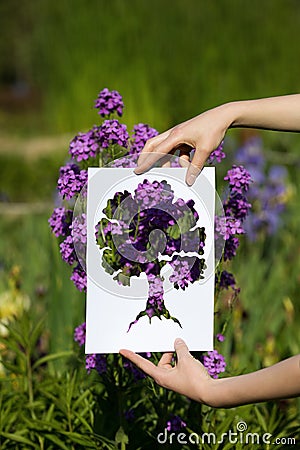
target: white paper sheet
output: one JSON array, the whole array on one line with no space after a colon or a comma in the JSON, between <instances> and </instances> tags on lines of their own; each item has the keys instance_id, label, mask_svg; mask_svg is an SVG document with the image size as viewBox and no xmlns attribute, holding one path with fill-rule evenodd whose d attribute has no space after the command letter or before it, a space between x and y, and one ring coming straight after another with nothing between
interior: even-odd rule
<instances>
[{"instance_id":1,"label":"white paper sheet","mask_svg":"<svg viewBox=\"0 0 300 450\"><path fill-rule=\"evenodd\" d=\"M127 348L137 352L154 352L173 351L175 337L182 337L191 351L205 351L213 349L214 286L214 232L215 172L214 168L204 168L192 188L185 184L186 169L176 168L155 168L145 174L138 176L134 174L132 169L116 168L89 168L87 209L87 281L86 326L86 353L116 353L121 348ZM128 191L132 193L145 178L151 182L165 180L171 185L176 198L181 198L186 201L193 199L195 203L195 208L199 215L197 226L205 227L206 238L203 257L207 266L204 272L204 279L188 285L184 290L180 289L176 290L168 280L171 269L166 265L162 270L165 278L164 287L165 291L164 296L165 304L171 314L180 321L182 328L170 319L153 317L150 324L147 316L142 317L128 330L128 326L145 307L148 296L148 282L145 274L131 278L131 286L121 286L102 268L102 255L95 238L95 225L105 216L103 212L108 200L112 198L116 192Z\"/></svg>"}]
</instances>

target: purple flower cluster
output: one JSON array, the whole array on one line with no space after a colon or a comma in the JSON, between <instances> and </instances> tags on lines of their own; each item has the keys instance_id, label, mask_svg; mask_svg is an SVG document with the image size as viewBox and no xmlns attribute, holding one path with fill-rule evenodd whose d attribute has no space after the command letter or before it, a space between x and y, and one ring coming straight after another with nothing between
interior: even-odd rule
<instances>
[{"instance_id":1,"label":"purple flower cluster","mask_svg":"<svg viewBox=\"0 0 300 450\"><path fill-rule=\"evenodd\" d=\"M71 235L75 244L77 243L86 244L87 240L87 231L86 218L86 214L82 213L80 216L76 216L73 221L70 227L71 231Z\"/></svg>"},{"instance_id":2,"label":"purple flower cluster","mask_svg":"<svg viewBox=\"0 0 300 450\"><path fill-rule=\"evenodd\" d=\"M94 369L99 373L97 374L101 375L107 372L107 359L106 355L98 354L89 354L91 355L86 355L86 366L85 366L88 373L90 373L92 369Z\"/></svg>"},{"instance_id":3,"label":"purple flower cluster","mask_svg":"<svg viewBox=\"0 0 300 450\"><path fill-rule=\"evenodd\" d=\"M107 370L107 356L100 354L91 354L86 356L86 369L89 374L92 369L96 369L99 374L104 374ZM80 347L85 344L86 336L86 324L85 322L75 328L74 333L74 341L78 343Z\"/></svg>"},{"instance_id":4,"label":"purple flower cluster","mask_svg":"<svg viewBox=\"0 0 300 450\"><path fill-rule=\"evenodd\" d=\"M155 129L146 124L140 123L133 127L132 136L132 143L129 150L129 154L139 154L149 139L158 135L158 131Z\"/></svg>"},{"instance_id":5,"label":"purple flower cluster","mask_svg":"<svg viewBox=\"0 0 300 450\"><path fill-rule=\"evenodd\" d=\"M138 155L134 154L130 155L131 156L126 155L113 161L110 165L111 167L120 168L135 168L137 165Z\"/></svg>"},{"instance_id":6,"label":"purple flower cluster","mask_svg":"<svg viewBox=\"0 0 300 450\"><path fill-rule=\"evenodd\" d=\"M225 336L223 334L219 333L216 335L217 340L220 342L224 342L225 338Z\"/></svg>"},{"instance_id":7,"label":"purple flower cluster","mask_svg":"<svg viewBox=\"0 0 300 450\"><path fill-rule=\"evenodd\" d=\"M70 233L69 227L70 227L72 216L72 210L68 209L66 209L63 207L57 207L59 208L55 208L51 216L48 221L53 233L57 237L61 236L65 236Z\"/></svg>"},{"instance_id":8,"label":"purple flower cluster","mask_svg":"<svg viewBox=\"0 0 300 450\"><path fill-rule=\"evenodd\" d=\"M161 182L155 181L152 184L149 180L144 180L143 183L140 183L135 191L135 200L138 205L142 208L151 208L155 206L162 205L166 202L172 202L174 198L174 193L171 189L170 185L165 182L159 183Z\"/></svg>"},{"instance_id":9,"label":"purple flower cluster","mask_svg":"<svg viewBox=\"0 0 300 450\"><path fill-rule=\"evenodd\" d=\"M243 166L234 166L227 172L227 174L224 178L225 181L229 181L229 195L224 204L225 217L216 217L215 222L215 228L217 239L223 238L225 240L224 253L224 260L231 260L236 254L236 250L239 244L239 240L235 235L240 235L245 233L243 223L252 205L247 200L245 193L249 190L249 186L252 181L250 174Z\"/></svg>"},{"instance_id":10,"label":"purple flower cluster","mask_svg":"<svg viewBox=\"0 0 300 450\"><path fill-rule=\"evenodd\" d=\"M148 139L152 138L158 134L158 131L146 124L140 123L133 127L132 135L130 139L129 149L128 153L124 156L116 160L112 163L112 167L132 168L136 167L139 154L145 145Z\"/></svg>"},{"instance_id":11,"label":"purple flower cluster","mask_svg":"<svg viewBox=\"0 0 300 450\"><path fill-rule=\"evenodd\" d=\"M117 119L110 120L106 119L103 123L99 129L99 143L102 149L106 149L116 144L123 147L127 148L128 144L129 136L126 125L120 123Z\"/></svg>"},{"instance_id":12,"label":"purple flower cluster","mask_svg":"<svg viewBox=\"0 0 300 450\"><path fill-rule=\"evenodd\" d=\"M285 209L286 205L286 195L287 191L286 182L287 173L285 167L277 165L268 166L263 153L261 140L257 138L250 140L239 149L235 156L238 162L246 165L255 183L249 188L248 195L249 200L253 203L253 208L250 212L246 220L244 225L248 238L253 241L260 236L266 236L275 234L280 226L281 220L281 216Z\"/></svg>"},{"instance_id":13,"label":"purple flower cluster","mask_svg":"<svg viewBox=\"0 0 300 450\"><path fill-rule=\"evenodd\" d=\"M145 374L126 358L122 357L123 365L123 367L131 373L135 382L136 382L145 378L146 376ZM145 353L140 353L140 357L141 356L145 358L149 358L151 357L151 353L149 352Z\"/></svg>"},{"instance_id":14,"label":"purple flower cluster","mask_svg":"<svg viewBox=\"0 0 300 450\"><path fill-rule=\"evenodd\" d=\"M171 432L175 432L179 431L187 426L187 424L183 421L181 417L177 415L171 415L168 421L167 422L166 427L167 431Z\"/></svg>"},{"instance_id":15,"label":"purple flower cluster","mask_svg":"<svg viewBox=\"0 0 300 450\"><path fill-rule=\"evenodd\" d=\"M216 224L215 228L218 233L223 236L225 240L227 240L232 236L236 234L243 234L244 230L241 223L241 220L231 216L227 216L223 217L217 217L216 220Z\"/></svg>"},{"instance_id":16,"label":"purple flower cluster","mask_svg":"<svg viewBox=\"0 0 300 450\"><path fill-rule=\"evenodd\" d=\"M73 268L72 274L70 278L73 282L75 286L78 290L82 292L82 291L86 292L87 282L87 275L84 269L83 269L79 263L78 263L76 267Z\"/></svg>"},{"instance_id":17,"label":"purple flower cluster","mask_svg":"<svg viewBox=\"0 0 300 450\"><path fill-rule=\"evenodd\" d=\"M80 170L79 166L75 164L68 164L60 168L60 174L57 185L60 195L67 200L71 199L73 197L81 191L87 182L87 170Z\"/></svg>"},{"instance_id":18,"label":"purple flower cluster","mask_svg":"<svg viewBox=\"0 0 300 450\"><path fill-rule=\"evenodd\" d=\"M218 281L220 288L228 289L230 287L234 287L236 282L234 277L233 274L230 273L225 270L223 270L220 275L220 277Z\"/></svg>"},{"instance_id":19,"label":"purple flower cluster","mask_svg":"<svg viewBox=\"0 0 300 450\"><path fill-rule=\"evenodd\" d=\"M224 180L229 182L229 186L232 193L240 194L242 195L247 191L252 180L251 181L251 176L249 172L242 166L239 166L233 165L231 169L227 172L227 174L224 178Z\"/></svg>"},{"instance_id":20,"label":"purple flower cluster","mask_svg":"<svg viewBox=\"0 0 300 450\"><path fill-rule=\"evenodd\" d=\"M170 261L170 266L172 267L173 271L168 280L174 285L175 289L185 289L190 283L194 283L195 281L203 278L202 274L203 268L203 260L196 258L176 256ZM199 248L199 255L201 251L200 249L204 247L200 245ZM201 241L200 244L204 244Z\"/></svg>"},{"instance_id":21,"label":"purple flower cluster","mask_svg":"<svg viewBox=\"0 0 300 450\"><path fill-rule=\"evenodd\" d=\"M203 255L205 236L204 228L196 227L199 217L192 200L186 202L180 198L174 201L174 192L166 181L150 181L146 179L138 185L132 196L128 191L118 192L109 200L103 213L107 216L99 221L96 228L96 239L100 249L105 249L102 255L102 265L111 274L117 273L113 279L124 285L130 285L130 277L146 273L149 286L148 298L145 310L141 312L131 324L129 328L146 314L150 321L153 316L168 318L180 323L169 312L166 308L163 299L163 280L160 275L162 267L169 263L173 270L170 280L177 289L184 289L189 283L193 283L202 278L205 266L205 259L195 256L179 256L180 251L197 253ZM160 254L172 257L171 261L159 259ZM114 219L112 223L109 219Z\"/></svg>"},{"instance_id":22,"label":"purple flower cluster","mask_svg":"<svg viewBox=\"0 0 300 450\"><path fill-rule=\"evenodd\" d=\"M215 162L220 163L226 156L226 155L223 150L223 146L224 142L223 140L218 147L211 153L209 159L208 158L208 163L211 164Z\"/></svg>"},{"instance_id":23,"label":"purple flower cluster","mask_svg":"<svg viewBox=\"0 0 300 450\"><path fill-rule=\"evenodd\" d=\"M85 322L75 328L74 333L74 341L78 343L80 345L78 346L83 346L85 344L86 336L86 324Z\"/></svg>"},{"instance_id":24,"label":"purple flower cluster","mask_svg":"<svg viewBox=\"0 0 300 450\"><path fill-rule=\"evenodd\" d=\"M72 211L63 207L55 208L51 216L48 221L53 232L58 237L66 237L60 244L60 251L62 259L71 266L76 262L76 267L73 267L72 274L70 278L73 282L76 288L80 291L86 291L87 278L85 270L82 267L78 258L81 254L85 258L85 249L87 236L86 235L86 218L85 214L75 217L71 224Z\"/></svg>"},{"instance_id":25,"label":"purple flower cluster","mask_svg":"<svg viewBox=\"0 0 300 450\"><path fill-rule=\"evenodd\" d=\"M124 105L122 98L118 91L115 90L109 91L108 88L104 88L99 94L95 102L95 108L98 109L98 114L104 117L114 113L115 112L120 116L122 116Z\"/></svg>"},{"instance_id":26,"label":"purple flower cluster","mask_svg":"<svg viewBox=\"0 0 300 450\"><path fill-rule=\"evenodd\" d=\"M93 128L86 133L80 133L72 139L70 143L69 152L73 159L77 160L78 162L87 160L95 157L99 150L99 127L94 126Z\"/></svg>"},{"instance_id":27,"label":"purple flower cluster","mask_svg":"<svg viewBox=\"0 0 300 450\"><path fill-rule=\"evenodd\" d=\"M216 379L220 373L224 372L226 368L226 364L224 356L220 354L217 350L213 350L206 353L208 354L203 356L203 364L204 366L207 370L210 376Z\"/></svg>"},{"instance_id":28,"label":"purple flower cluster","mask_svg":"<svg viewBox=\"0 0 300 450\"><path fill-rule=\"evenodd\" d=\"M62 258L65 262L71 266L73 265L76 260L76 255L73 240L71 236L70 235L66 237L66 238L60 245L60 251Z\"/></svg>"}]
</instances>

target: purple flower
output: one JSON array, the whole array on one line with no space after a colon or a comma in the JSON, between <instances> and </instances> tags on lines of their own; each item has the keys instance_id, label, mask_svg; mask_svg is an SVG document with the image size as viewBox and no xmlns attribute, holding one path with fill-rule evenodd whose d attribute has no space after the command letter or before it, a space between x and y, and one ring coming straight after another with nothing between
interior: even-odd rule
<instances>
[{"instance_id":1,"label":"purple flower","mask_svg":"<svg viewBox=\"0 0 300 450\"><path fill-rule=\"evenodd\" d=\"M280 223L280 216L285 208L285 196L286 190L285 181L286 169L282 166L270 166L268 173L264 156L261 148L262 144L260 139L252 139L239 150L236 155L236 159L247 166L249 172L255 184L249 187L248 197L253 203L253 207L245 221L244 226L249 239L253 241L260 236L271 235L277 231Z\"/></svg>"},{"instance_id":2,"label":"purple flower","mask_svg":"<svg viewBox=\"0 0 300 450\"><path fill-rule=\"evenodd\" d=\"M252 167L256 167L256 169L262 172L264 169L265 163L265 159L263 155L261 147L262 143L260 138L255 137L250 139L241 147L237 151L235 155L235 159L240 163L248 167L248 168ZM250 171L250 172L252 177L252 171Z\"/></svg>"},{"instance_id":3,"label":"purple flower","mask_svg":"<svg viewBox=\"0 0 300 450\"><path fill-rule=\"evenodd\" d=\"M107 360L105 355L99 354L89 354L91 355L86 355L86 369L89 375L92 369L96 369L98 373L100 375L106 372L107 370Z\"/></svg>"},{"instance_id":4,"label":"purple flower","mask_svg":"<svg viewBox=\"0 0 300 450\"><path fill-rule=\"evenodd\" d=\"M112 146L116 144L123 147L127 148L128 144L129 135L128 134L126 125L121 124L118 120L115 119L111 120L105 120L99 129L99 141L100 145L103 149Z\"/></svg>"},{"instance_id":5,"label":"purple flower","mask_svg":"<svg viewBox=\"0 0 300 450\"><path fill-rule=\"evenodd\" d=\"M76 136L73 139L70 143L69 152L74 160L75 158L79 162L83 160L87 160L90 158L95 157L99 149L99 127L94 126L93 128L86 133L80 133Z\"/></svg>"},{"instance_id":6,"label":"purple flower","mask_svg":"<svg viewBox=\"0 0 300 450\"><path fill-rule=\"evenodd\" d=\"M224 205L224 208L226 216L232 216L237 219L244 220L248 213L252 205L248 202L245 196L241 194L234 194L236 195L231 195Z\"/></svg>"},{"instance_id":7,"label":"purple flower","mask_svg":"<svg viewBox=\"0 0 300 450\"><path fill-rule=\"evenodd\" d=\"M123 367L131 372L131 373L133 377L134 381L138 381L143 379L147 376L145 374L132 363L127 359L123 357L122 356L123 363ZM141 356L145 358L149 358L151 357L151 353L149 352L145 353L140 353Z\"/></svg>"},{"instance_id":8,"label":"purple flower","mask_svg":"<svg viewBox=\"0 0 300 450\"><path fill-rule=\"evenodd\" d=\"M243 192L247 191L252 180L251 181L251 176L249 172L242 166L238 166L234 165L233 164L232 169L228 170L227 174L224 178L225 181L229 181L229 184L231 192L234 193L243 194Z\"/></svg>"},{"instance_id":9,"label":"purple flower","mask_svg":"<svg viewBox=\"0 0 300 450\"><path fill-rule=\"evenodd\" d=\"M57 207L59 208L55 208L51 216L48 221L53 233L54 233L56 237L63 236L65 236L70 233L69 228L71 222L72 214L72 210L66 209L63 207Z\"/></svg>"},{"instance_id":10,"label":"purple flower","mask_svg":"<svg viewBox=\"0 0 300 450\"><path fill-rule=\"evenodd\" d=\"M104 88L99 94L95 102L95 108L99 110L97 113L103 117L107 116L115 112L120 116L122 116L124 105L122 98L118 91L115 90L109 91L108 88Z\"/></svg>"},{"instance_id":11,"label":"purple flower","mask_svg":"<svg viewBox=\"0 0 300 450\"><path fill-rule=\"evenodd\" d=\"M79 243L86 244L87 240L87 235L86 218L86 214L82 213L80 216L76 216L72 222L71 226L70 227L71 231L71 235L73 239L74 243Z\"/></svg>"},{"instance_id":12,"label":"purple flower","mask_svg":"<svg viewBox=\"0 0 300 450\"><path fill-rule=\"evenodd\" d=\"M187 425L181 418L180 416L176 415L171 415L168 421L167 420L167 425L166 427L167 431L177 432L178 431L186 427Z\"/></svg>"},{"instance_id":13,"label":"purple flower","mask_svg":"<svg viewBox=\"0 0 300 450\"><path fill-rule=\"evenodd\" d=\"M72 197L80 192L87 182L87 170L80 170L79 166L75 164L68 164L65 166L61 167L60 171L60 175L58 181L58 185L57 185L60 195L68 200L72 198Z\"/></svg>"},{"instance_id":14,"label":"purple flower","mask_svg":"<svg viewBox=\"0 0 300 450\"><path fill-rule=\"evenodd\" d=\"M99 375L104 374L107 370L107 359L106 355L98 354L96 356L96 367L95 367Z\"/></svg>"},{"instance_id":15,"label":"purple flower","mask_svg":"<svg viewBox=\"0 0 300 450\"><path fill-rule=\"evenodd\" d=\"M75 328L74 333L74 341L76 342L81 346L85 344L86 336L86 324L85 322Z\"/></svg>"},{"instance_id":16,"label":"purple flower","mask_svg":"<svg viewBox=\"0 0 300 450\"><path fill-rule=\"evenodd\" d=\"M219 164L226 156L226 155L223 151L223 146L224 142L222 141L220 145L211 153L209 158L208 161L209 164L214 163L212 162L217 161Z\"/></svg>"},{"instance_id":17,"label":"purple flower","mask_svg":"<svg viewBox=\"0 0 300 450\"><path fill-rule=\"evenodd\" d=\"M115 160L110 164L110 167L123 168L135 168L137 165L138 155L133 155L133 154L129 156L128 155Z\"/></svg>"},{"instance_id":18,"label":"purple flower","mask_svg":"<svg viewBox=\"0 0 300 450\"><path fill-rule=\"evenodd\" d=\"M129 422L133 421L135 418L135 413L134 409L130 408L130 409L125 411L124 413L125 419Z\"/></svg>"},{"instance_id":19,"label":"purple flower","mask_svg":"<svg viewBox=\"0 0 300 450\"><path fill-rule=\"evenodd\" d=\"M221 273L219 281L219 286L222 288L229 289L227 288L231 287L235 286L235 279L233 275L225 270L221 272Z\"/></svg>"},{"instance_id":20,"label":"purple flower","mask_svg":"<svg viewBox=\"0 0 300 450\"><path fill-rule=\"evenodd\" d=\"M234 258L236 255L236 251L239 245L239 239L236 237L230 236L229 239L226 240L224 248L224 261L230 260Z\"/></svg>"},{"instance_id":21,"label":"purple flower","mask_svg":"<svg viewBox=\"0 0 300 450\"><path fill-rule=\"evenodd\" d=\"M79 263L77 266L73 268L72 274L70 278L73 282L75 286L78 290L82 292L82 291L86 292L87 282L87 276L85 271L81 266Z\"/></svg>"},{"instance_id":22,"label":"purple flower","mask_svg":"<svg viewBox=\"0 0 300 450\"><path fill-rule=\"evenodd\" d=\"M225 338L225 336L223 334L219 333L216 335L217 340L220 342L224 342Z\"/></svg>"},{"instance_id":23,"label":"purple flower","mask_svg":"<svg viewBox=\"0 0 300 450\"><path fill-rule=\"evenodd\" d=\"M181 289L185 290L189 283L193 283L201 278L202 271L204 267L204 259L193 257L187 257L175 256L170 262L170 264L173 269L173 271L168 280L175 285L173 286L177 289L181 288Z\"/></svg>"},{"instance_id":24,"label":"purple flower","mask_svg":"<svg viewBox=\"0 0 300 450\"><path fill-rule=\"evenodd\" d=\"M86 355L85 360L86 362L85 367L88 373L90 373L92 369L95 369L96 365L96 354L88 354L90 355Z\"/></svg>"},{"instance_id":25,"label":"purple flower","mask_svg":"<svg viewBox=\"0 0 300 450\"><path fill-rule=\"evenodd\" d=\"M215 227L216 231L219 235L223 236L225 240L227 240L232 236L236 234L244 234L245 232L243 228L240 220L229 216L230 217L216 217Z\"/></svg>"},{"instance_id":26,"label":"purple flower","mask_svg":"<svg viewBox=\"0 0 300 450\"><path fill-rule=\"evenodd\" d=\"M207 370L210 376L214 378L218 378L218 374L225 371L226 365L225 359L223 355L219 354L217 350L213 350L206 353L208 354L203 356L203 364L204 366Z\"/></svg>"},{"instance_id":27,"label":"purple flower","mask_svg":"<svg viewBox=\"0 0 300 450\"><path fill-rule=\"evenodd\" d=\"M67 237L60 245L60 252L63 260L70 265L72 266L76 259L76 255L74 247L73 240L71 236L67 236Z\"/></svg>"},{"instance_id":28,"label":"purple flower","mask_svg":"<svg viewBox=\"0 0 300 450\"><path fill-rule=\"evenodd\" d=\"M132 132L132 136L133 142L130 147L129 152L129 154L135 154L135 153L139 154L145 145L148 139L149 139L157 135L158 135L158 131L146 124L140 123L136 125L135 125Z\"/></svg>"},{"instance_id":29,"label":"purple flower","mask_svg":"<svg viewBox=\"0 0 300 450\"><path fill-rule=\"evenodd\" d=\"M164 181L161 182L155 181L151 183L146 179L141 183L139 184L137 188L134 192L135 194L134 199L141 207L145 208L158 207L159 203L164 205L167 202L171 202L174 198L174 193L171 189L170 185Z\"/></svg>"}]
</instances>

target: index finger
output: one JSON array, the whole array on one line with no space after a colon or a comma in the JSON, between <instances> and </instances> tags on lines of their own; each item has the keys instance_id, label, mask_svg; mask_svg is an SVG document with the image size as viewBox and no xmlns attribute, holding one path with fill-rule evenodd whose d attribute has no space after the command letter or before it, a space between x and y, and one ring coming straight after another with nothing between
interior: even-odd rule
<instances>
[{"instance_id":1,"label":"index finger","mask_svg":"<svg viewBox=\"0 0 300 450\"><path fill-rule=\"evenodd\" d=\"M125 349L120 349L119 352L120 354L128 359L144 372L153 378L155 378L155 374L156 375L158 370L159 370L157 366L150 361L137 354L132 351Z\"/></svg>"},{"instance_id":2,"label":"index finger","mask_svg":"<svg viewBox=\"0 0 300 450\"><path fill-rule=\"evenodd\" d=\"M138 160L138 165L134 171L137 174L141 174L149 169L160 159L174 149L179 145L178 139L173 133L169 132L164 132L161 136L152 139L147 142Z\"/></svg>"}]
</instances>

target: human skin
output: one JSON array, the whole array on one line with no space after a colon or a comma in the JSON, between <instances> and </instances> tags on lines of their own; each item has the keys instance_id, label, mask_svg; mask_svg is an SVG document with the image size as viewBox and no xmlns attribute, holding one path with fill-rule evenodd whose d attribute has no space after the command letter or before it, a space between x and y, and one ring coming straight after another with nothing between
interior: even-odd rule
<instances>
[{"instance_id":1,"label":"human skin","mask_svg":"<svg viewBox=\"0 0 300 450\"><path fill-rule=\"evenodd\" d=\"M135 173L141 174L148 170L154 163L164 155L177 149L181 149L181 156L185 161L189 161L189 152L192 148L196 149L191 162L188 166L186 177L187 184L192 185L197 177L210 153L219 146L229 128L241 127L283 131L300 131L300 94L290 95L253 100L239 101L227 103L207 111L162 133L147 141L145 146L140 155Z\"/></svg>"},{"instance_id":2,"label":"human skin","mask_svg":"<svg viewBox=\"0 0 300 450\"><path fill-rule=\"evenodd\" d=\"M201 403L214 407L222 407L226 408L270 400L300 396L300 355L289 358L274 365L248 374L218 379L211 378L202 363L191 355L183 339L176 339L174 346L177 357L176 365L172 366L173 353L164 353L157 366L150 361L129 350L121 349L120 353L134 363L143 371L154 379L156 383L165 388L175 391Z\"/></svg>"},{"instance_id":3,"label":"human skin","mask_svg":"<svg viewBox=\"0 0 300 450\"><path fill-rule=\"evenodd\" d=\"M219 146L229 128L236 127L295 132L300 132L300 94L291 95L252 100L230 102L207 111L160 134L147 142L139 158L135 174L141 174L150 169L152 165L164 155L179 148L182 161L187 165L186 182L191 186L202 169L211 152ZM173 390L190 398L214 407L230 407L269 400L300 396L300 355L294 356L267 368L244 375L219 379L211 378L203 365L190 354L186 345L181 339L176 339L174 346L177 356L177 362L175 366L171 365L173 353L165 353L157 366L131 351L123 349L119 352L131 361L163 387ZM194 147L195 154L189 163L189 152Z\"/></svg>"}]
</instances>

